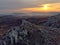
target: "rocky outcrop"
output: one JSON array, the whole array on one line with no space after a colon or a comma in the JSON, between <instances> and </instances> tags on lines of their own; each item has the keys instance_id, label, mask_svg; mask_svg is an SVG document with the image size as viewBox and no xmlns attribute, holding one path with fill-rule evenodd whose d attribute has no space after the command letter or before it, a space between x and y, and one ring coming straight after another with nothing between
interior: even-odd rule
<instances>
[{"instance_id":1,"label":"rocky outcrop","mask_svg":"<svg viewBox=\"0 0 60 45\"><path fill-rule=\"evenodd\" d=\"M42 35L41 31L33 25L31 25L33 24L27 21L23 20L22 19L22 24L19 26L12 27L7 31L9 32L6 32L3 36L2 40L0 40L0 45L43 45L44 43L44 37Z\"/></svg>"},{"instance_id":2,"label":"rocky outcrop","mask_svg":"<svg viewBox=\"0 0 60 45\"><path fill-rule=\"evenodd\" d=\"M58 28L46 27L41 25L41 26L36 25L29 22L25 20L22 20L22 24L20 26L16 26L12 27L3 35L2 40L0 40L0 45L60 45L60 37L59 39L60 35L60 29Z\"/></svg>"},{"instance_id":3,"label":"rocky outcrop","mask_svg":"<svg viewBox=\"0 0 60 45\"><path fill-rule=\"evenodd\" d=\"M58 28L60 27L59 24L60 26L59 21L58 17L57 19L58 14L57 16L52 16L48 18L47 22L46 22L42 25L46 26Z\"/></svg>"}]
</instances>

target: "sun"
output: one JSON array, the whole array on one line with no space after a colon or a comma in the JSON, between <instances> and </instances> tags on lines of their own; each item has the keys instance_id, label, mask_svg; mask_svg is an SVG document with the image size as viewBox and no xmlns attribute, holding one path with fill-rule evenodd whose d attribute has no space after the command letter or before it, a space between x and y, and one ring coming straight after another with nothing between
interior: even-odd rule
<instances>
[{"instance_id":1,"label":"sun","mask_svg":"<svg viewBox=\"0 0 60 45\"><path fill-rule=\"evenodd\" d=\"M46 4L44 5L43 6L43 10L48 10L49 7L48 6L50 5Z\"/></svg>"}]
</instances>

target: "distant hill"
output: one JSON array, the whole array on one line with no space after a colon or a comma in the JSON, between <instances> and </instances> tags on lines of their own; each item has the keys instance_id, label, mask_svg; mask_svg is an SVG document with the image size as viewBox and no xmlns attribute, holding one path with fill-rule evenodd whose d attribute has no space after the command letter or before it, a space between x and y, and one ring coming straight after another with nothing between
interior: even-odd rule
<instances>
[{"instance_id":1,"label":"distant hill","mask_svg":"<svg viewBox=\"0 0 60 45\"><path fill-rule=\"evenodd\" d=\"M43 25L52 27L59 28L60 28L60 14L57 15L53 16L52 16L48 18L48 19Z\"/></svg>"}]
</instances>

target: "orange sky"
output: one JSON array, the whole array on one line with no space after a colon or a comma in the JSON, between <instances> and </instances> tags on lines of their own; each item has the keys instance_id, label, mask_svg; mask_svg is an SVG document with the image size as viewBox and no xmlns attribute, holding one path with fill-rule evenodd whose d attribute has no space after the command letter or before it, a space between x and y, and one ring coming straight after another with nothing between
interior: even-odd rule
<instances>
[{"instance_id":1,"label":"orange sky","mask_svg":"<svg viewBox=\"0 0 60 45\"><path fill-rule=\"evenodd\" d=\"M21 8L16 9L12 10L14 9L10 10L6 10L6 11L11 12L60 12L60 3L50 3L46 4L41 4L34 7L31 7Z\"/></svg>"},{"instance_id":2,"label":"orange sky","mask_svg":"<svg viewBox=\"0 0 60 45\"><path fill-rule=\"evenodd\" d=\"M20 11L29 12L60 12L60 3L53 3L49 4L44 4L38 5L38 7L25 8L20 9ZM18 9L18 11L19 11L19 10Z\"/></svg>"},{"instance_id":3,"label":"orange sky","mask_svg":"<svg viewBox=\"0 0 60 45\"><path fill-rule=\"evenodd\" d=\"M60 0L0 0L0 14L7 13L11 13L24 12L60 12Z\"/></svg>"}]
</instances>

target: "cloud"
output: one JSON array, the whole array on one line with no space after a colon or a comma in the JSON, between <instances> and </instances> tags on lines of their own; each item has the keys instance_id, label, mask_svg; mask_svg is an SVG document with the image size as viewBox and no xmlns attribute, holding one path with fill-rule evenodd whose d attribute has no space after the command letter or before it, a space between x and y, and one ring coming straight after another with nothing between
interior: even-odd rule
<instances>
[{"instance_id":1,"label":"cloud","mask_svg":"<svg viewBox=\"0 0 60 45\"><path fill-rule=\"evenodd\" d=\"M0 12L3 12L1 13L6 12L8 12L6 13L13 11L11 12L15 12L21 9L22 7L22 9L25 8L29 8L38 7L42 7L41 4L50 4L48 3L52 4L50 3L56 3L60 2L60 0L0 0Z\"/></svg>"},{"instance_id":2,"label":"cloud","mask_svg":"<svg viewBox=\"0 0 60 45\"><path fill-rule=\"evenodd\" d=\"M60 12L60 3L51 3L47 4L42 4L37 7L25 8L20 9L23 11L32 12ZM48 5L47 8L47 10L44 6L44 5Z\"/></svg>"}]
</instances>

